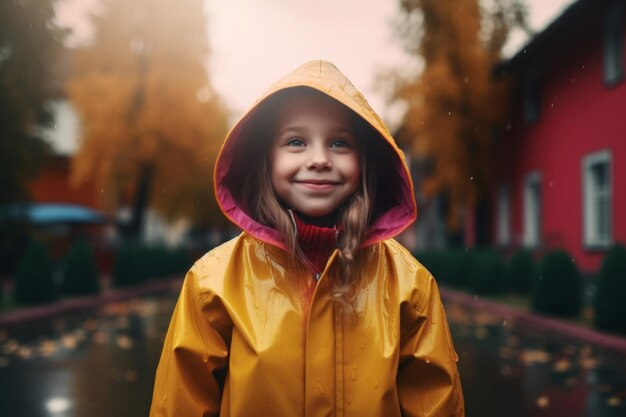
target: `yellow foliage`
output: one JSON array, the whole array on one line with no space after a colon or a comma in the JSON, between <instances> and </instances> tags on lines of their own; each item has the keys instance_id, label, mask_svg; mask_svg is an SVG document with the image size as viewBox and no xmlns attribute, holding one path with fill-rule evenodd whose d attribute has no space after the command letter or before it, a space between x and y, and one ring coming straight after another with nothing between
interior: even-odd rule
<instances>
[{"instance_id":1,"label":"yellow foliage","mask_svg":"<svg viewBox=\"0 0 626 417\"><path fill-rule=\"evenodd\" d=\"M226 130L226 112L211 85L206 68L208 54L205 17L202 12L203 2L199 0L135 0L131 1L103 0L103 14L95 16L96 37L93 44L76 51L74 57L74 73L69 85L69 95L82 117L82 144L73 162L73 183L95 182L102 191L103 200L110 209L129 203L135 193L142 166L152 166L150 205L169 218L185 216L204 223L222 219L212 198L212 173L213 163Z\"/></svg>"}]
</instances>

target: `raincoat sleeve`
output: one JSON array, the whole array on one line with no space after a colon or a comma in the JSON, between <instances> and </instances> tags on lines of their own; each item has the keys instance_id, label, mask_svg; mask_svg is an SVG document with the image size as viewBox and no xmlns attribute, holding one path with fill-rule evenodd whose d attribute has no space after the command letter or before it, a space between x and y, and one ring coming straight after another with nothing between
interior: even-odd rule
<instances>
[{"instance_id":1,"label":"raincoat sleeve","mask_svg":"<svg viewBox=\"0 0 626 417\"><path fill-rule=\"evenodd\" d=\"M150 413L150 417L189 416L217 416L219 412L223 380L228 361L229 345L226 321L218 311L224 309L218 298L204 290L200 293L198 272L195 265L186 275L181 292L170 323L157 371Z\"/></svg>"},{"instance_id":2,"label":"raincoat sleeve","mask_svg":"<svg viewBox=\"0 0 626 417\"><path fill-rule=\"evenodd\" d=\"M421 416L454 417L464 416L464 404L459 375L456 364L458 357L453 346L446 317L435 280L421 264L417 270L417 280L406 302L401 304L401 335L400 360L397 381L398 394L403 417Z\"/></svg>"}]
</instances>

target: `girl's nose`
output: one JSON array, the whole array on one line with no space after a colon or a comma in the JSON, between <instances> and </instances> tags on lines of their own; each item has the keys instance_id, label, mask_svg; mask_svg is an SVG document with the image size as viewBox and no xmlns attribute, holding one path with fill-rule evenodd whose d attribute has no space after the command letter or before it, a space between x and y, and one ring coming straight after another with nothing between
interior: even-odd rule
<instances>
[{"instance_id":1,"label":"girl's nose","mask_svg":"<svg viewBox=\"0 0 626 417\"><path fill-rule=\"evenodd\" d=\"M327 169L331 167L331 163L328 155L325 149L321 149L321 147L315 146L311 148L310 158L307 162L307 169Z\"/></svg>"}]
</instances>

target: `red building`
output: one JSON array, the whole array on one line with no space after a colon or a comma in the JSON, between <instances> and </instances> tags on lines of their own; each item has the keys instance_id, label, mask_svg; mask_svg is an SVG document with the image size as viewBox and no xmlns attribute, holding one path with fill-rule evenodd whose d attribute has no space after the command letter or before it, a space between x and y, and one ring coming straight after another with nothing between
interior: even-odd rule
<instances>
[{"instance_id":1,"label":"red building","mask_svg":"<svg viewBox=\"0 0 626 417\"><path fill-rule=\"evenodd\" d=\"M624 74L626 50L625 43L626 0L579 0L571 5L564 13L542 32L537 35L511 59L498 69L501 74L512 75L515 82L512 111L509 123L498 141L492 209L487 233L492 241L501 247L525 246L537 251L564 248L572 255L579 268L585 271L597 270L608 248L615 242L626 243L626 85Z\"/></svg>"}]
</instances>

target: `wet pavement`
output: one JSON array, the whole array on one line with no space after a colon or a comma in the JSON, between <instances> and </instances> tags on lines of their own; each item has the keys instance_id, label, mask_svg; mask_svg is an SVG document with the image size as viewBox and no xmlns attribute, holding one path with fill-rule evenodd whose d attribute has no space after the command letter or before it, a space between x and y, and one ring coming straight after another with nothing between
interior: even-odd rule
<instances>
[{"instance_id":1,"label":"wet pavement","mask_svg":"<svg viewBox=\"0 0 626 417\"><path fill-rule=\"evenodd\" d=\"M8 417L68 417L72 416L99 417L131 417L148 415L154 377L164 338L176 298L175 291L163 294L109 304L97 310L76 314L66 315L50 320L0 331L0 415Z\"/></svg>"},{"instance_id":2,"label":"wet pavement","mask_svg":"<svg viewBox=\"0 0 626 417\"><path fill-rule=\"evenodd\" d=\"M619 351L598 348L594 345L563 336L553 331L542 330L511 319L504 320L496 314L480 312L473 308L448 303L446 309L457 352L460 358L458 363L464 390L467 417L548 417L611 417L626 416L626 354Z\"/></svg>"},{"instance_id":3,"label":"wet pavement","mask_svg":"<svg viewBox=\"0 0 626 417\"><path fill-rule=\"evenodd\" d=\"M147 416L155 371L168 323L177 295L176 290L109 304L99 309L0 330L0 415L10 417L93 417L122 417ZM454 303L447 303L446 307L457 351L468 417L522 416L609 417L626 416L626 354L601 348L532 327Z\"/></svg>"}]
</instances>

